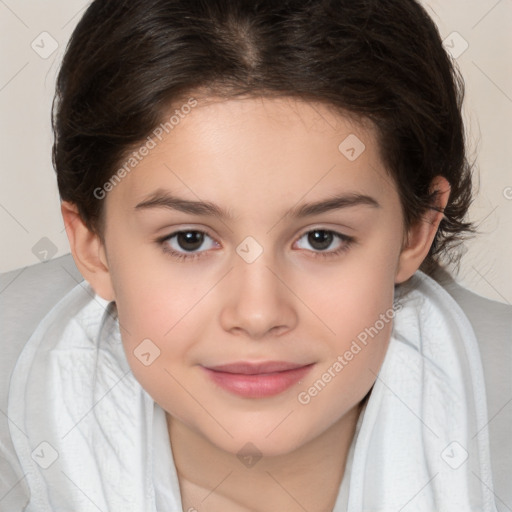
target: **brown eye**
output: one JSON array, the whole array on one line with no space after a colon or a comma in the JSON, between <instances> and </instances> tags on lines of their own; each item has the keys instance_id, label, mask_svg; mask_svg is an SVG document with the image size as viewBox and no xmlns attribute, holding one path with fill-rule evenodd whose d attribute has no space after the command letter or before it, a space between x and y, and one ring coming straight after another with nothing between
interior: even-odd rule
<instances>
[{"instance_id":1,"label":"brown eye","mask_svg":"<svg viewBox=\"0 0 512 512\"><path fill-rule=\"evenodd\" d=\"M298 244L300 249L305 249L316 257L333 257L341 255L342 253L350 248L351 244L356 243L354 238L331 230L323 229L313 229L303 234L299 239ZM305 247L303 240L307 243Z\"/></svg>"},{"instance_id":2,"label":"brown eye","mask_svg":"<svg viewBox=\"0 0 512 512\"><path fill-rule=\"evenodd\" d=\"M194 251L200 248L204 241L204 233L197 231L185 231L179 232L176 236L176 240L180 248L186 251Z\"/></svg>"},{"instance_id":3,"label":"brown eye","mask_svg":"<svg viewBox=\"0 0 512 512\"><path fill-rule=\"evenodd\" d=\"M164 252L169 254L178 259L186 259L190 260L199 257L206 256L210 249L220 247L206 232L195 230L181 230L173 233L167 236L157 240Z\"/></svg>"},{"instance_id":4,"label":"brown eye","mask_svg":"<svg viewBox=\"0 0 512 512\"><path fill-rule=\"evenodd\" d=\"M319 250L324 250L328 248L332 243L334 239L333 233L325 230L316 230L308 232L308 241L314 249Z\"/></svg>"}]
</instances>

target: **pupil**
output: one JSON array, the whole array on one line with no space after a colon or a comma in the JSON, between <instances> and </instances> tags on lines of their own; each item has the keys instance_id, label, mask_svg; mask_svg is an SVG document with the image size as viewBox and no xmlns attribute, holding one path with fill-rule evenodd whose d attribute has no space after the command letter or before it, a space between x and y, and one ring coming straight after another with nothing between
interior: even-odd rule
<instances>
[{"instance_id":1,"label":"pupil","mask_svg":"<svg viewBox=\"0 0 512 512\"><path fill-rule=\"evenodd\" d=\"M177 235L178 245L184 250L192 251L199 248L202 244L204 239L204 234L199 232L182 232Z\"/></svg>"},{"instance_id":2,"label":"pupil","mask_svg":"<svg viewBox=\"0 0 512 512\"><path fill-rule=\"evenodd\" d=\"M331 244L333 239L333 234L323 230L317 230L309 233L308 238L309 243L314 247L319 250L328 248Z\"/></svg>"}]
</instances>

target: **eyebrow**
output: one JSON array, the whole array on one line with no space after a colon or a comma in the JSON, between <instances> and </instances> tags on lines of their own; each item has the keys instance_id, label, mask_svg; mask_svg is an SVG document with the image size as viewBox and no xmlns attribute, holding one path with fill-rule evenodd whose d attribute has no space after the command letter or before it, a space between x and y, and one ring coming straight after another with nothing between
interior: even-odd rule
<instances>
[{"instance_id":1,"label":"eyebrow","mask_svg":"<svg viewBox=\"0 0 512 512\"><path fill-rule=\"evenodd\" d=\"M169 209L200 216L211 216L223 219L229 219L233 220L234 216L228 211L211 202L188 200L174 196L166 191L158 190L142 201L135 206L135 210L143 210L157 208L162 208ZM303 204L292 208L283 215L298 218L302 218L320 214L335 210L358 206L367 206L373 208L380 208L381 206L377 200L370 196L364 194L354 193L344 193L316 202Z\"/></svg>"}]
</instances>

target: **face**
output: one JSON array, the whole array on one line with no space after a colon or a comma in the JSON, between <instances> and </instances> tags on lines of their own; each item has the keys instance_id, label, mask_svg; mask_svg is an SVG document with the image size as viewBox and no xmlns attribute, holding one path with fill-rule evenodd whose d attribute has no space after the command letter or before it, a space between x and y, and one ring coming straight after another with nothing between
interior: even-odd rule
<instances>
[{"instance_id":1,"label":"face","mask_svg":"<svg viewBox=\"0 0 512 512\"><path fill-rule=\"evenodd\" d=\"M134 375L169 417L224 450L234 453L250 441L266 456L291 452L336 425L361 401L373 385L389 342L395 278L403 239L403 223L399 196L381 161L374 132L332 112L326 106L289 99L252 99L201 102L186 115L108 194L105 199L105 252L118 310L124 347Z\"/></svg>"}]
</instances>

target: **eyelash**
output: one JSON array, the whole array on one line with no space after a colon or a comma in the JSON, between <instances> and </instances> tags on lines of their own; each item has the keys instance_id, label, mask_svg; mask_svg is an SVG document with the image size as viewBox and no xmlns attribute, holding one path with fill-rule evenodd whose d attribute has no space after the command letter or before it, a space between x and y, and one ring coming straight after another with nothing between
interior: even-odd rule
<instances>
[{"instance_id":1,"label":"eyelash","mask_svg":"<svg viewBox=\"0 0 512 512\"><path fill-rule=\"evenodd\" d=\"M213 239L206 231L190 229L177 231L156 240L157 243L161 246L164 253L179 261L183 261L185 260L192 261L206 256L208 252L207 250L193 253L182 253L169 248L167 242L181 233L188 233L192 232L201 234ZM354 237L342 234L332 230L317 228L302 233L298 240L311 233L318 231L334 235L337 238L343 243L339 248L333 251L308 251L312 253L314 258L334 258L346 252L356 241Z\"/></svg>"}]
</instances>

